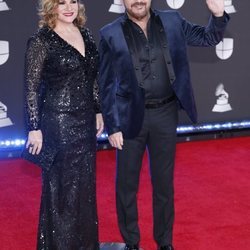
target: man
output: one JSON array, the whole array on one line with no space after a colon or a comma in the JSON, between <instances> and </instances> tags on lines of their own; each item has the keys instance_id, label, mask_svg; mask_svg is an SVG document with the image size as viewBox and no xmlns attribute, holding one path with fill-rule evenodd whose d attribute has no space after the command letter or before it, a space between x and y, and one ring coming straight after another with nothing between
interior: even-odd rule
<instances>
[{"instance_id":1,"label":"man","mask_svg":"<svg viewBox=\"0 0 250 250\"><path fill-rule=\"evenodd\" d=\"M224 0L207 0L207 7L213 13L206 28L189 23L175 11L155 11L151 9L151 0L123 0L127 12L115 21L100 30L101 38L99 47L100 59L100 74L99 81L103 113L110 144L117 149L116 201L119 227L123 238L126 244L125 249L130 250L139 249L140 234L138 224L138 215L136 198L143 155L146 148L149 154L150 169L153 192L153 206L154 238L160 250L173 250L172 238L174 215L173 192L173 173L176 143L177 111L177 105L185 110L192 121L196 122L197 116L190 79L190 74L187 57L186 45L199 46L214 46L221 41L229 17L224 11Z\"/></svg>"}]
</instances>

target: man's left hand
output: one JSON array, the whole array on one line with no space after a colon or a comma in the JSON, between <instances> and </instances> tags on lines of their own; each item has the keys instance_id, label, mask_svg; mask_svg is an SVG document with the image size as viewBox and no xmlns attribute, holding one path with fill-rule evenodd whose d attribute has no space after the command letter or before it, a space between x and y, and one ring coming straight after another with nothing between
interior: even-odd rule
<instances>
[{"instance_id":1,"label":"man's left hand","mask_svg":"<svg viewBox=\"0 0 250 250\"><path fill-rule=\"evenodd\" d=\"M224 5L225 0L206 0L207 5L210 11L211 11L214 16L219 17L223 16L225 8Z\"/></svg>"}]
</instances>

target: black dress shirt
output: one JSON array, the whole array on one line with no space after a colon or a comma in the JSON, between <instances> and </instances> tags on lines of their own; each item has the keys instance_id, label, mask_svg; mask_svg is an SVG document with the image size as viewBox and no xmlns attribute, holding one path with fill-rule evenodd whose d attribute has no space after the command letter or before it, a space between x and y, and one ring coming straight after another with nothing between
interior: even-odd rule
<instances>
[{"instance_id":1,"label":"black dress shirt","mask_svg":"<svg viewBox=\"0 0 250 250\"><path fill-rule=\"evenodd\" d=\"M132 40L128 45L130 50L135 52L139 62L139 69L141 72L142 80L139 84L145 91L145 100L155 100L167 98L174 95L171 85L168 71L161 46L159 35L159 30L161 29L160 24L156 22L156 18L155 14L151 11L151 16L148 22L147 27L147 37L143 31L138 25L128 18L127 21L130 30L129 35ZM130 48L131 45L135 48Z\"/></svg>"}]
</instances>

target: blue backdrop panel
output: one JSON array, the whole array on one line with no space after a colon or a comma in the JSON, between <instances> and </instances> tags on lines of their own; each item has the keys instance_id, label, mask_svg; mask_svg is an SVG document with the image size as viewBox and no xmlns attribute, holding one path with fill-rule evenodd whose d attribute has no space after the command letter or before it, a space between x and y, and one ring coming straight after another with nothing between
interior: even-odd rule
<instances>
[{"instance_id":1,"label":"blue backdrop panel","mask_svg":"<svg viewBox=\"0 0 250 250\"><path fill-rule=\"evenodd\" d=\"M198 111L198 124L237 121L250 120L250 112L249 114L250 100L249 96L250 90L250 71L247 67L249 60L249 52L250 36L248 24L248 18L250 6L250 1L244 0L239 1L225 0L226 10L230 13L231 19L223 41L215 48L188 48L193 85ZM18 1L14 0L0 0L0 119L0 140L19 138L25 138L23 107L23 74L24 54L27 40L37 29L37 1L33 0ZM84 1L88 17L87 26L92 30L98 44L99 36L99 30L102 26L116 18L125 10L121 0L88 0ZM209 17L209 12L206 6L206 1L194 0L153 0L153 7L161 9L177 9L188 20L194 23L205 25ZM183 112L180 112L180 125L191 125L191 123Z\"/></svg>"}]
</instances>

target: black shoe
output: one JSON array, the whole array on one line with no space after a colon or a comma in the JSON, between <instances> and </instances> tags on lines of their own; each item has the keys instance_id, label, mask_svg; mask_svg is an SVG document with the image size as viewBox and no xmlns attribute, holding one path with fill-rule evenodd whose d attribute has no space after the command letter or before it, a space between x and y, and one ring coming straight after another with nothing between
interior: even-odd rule
<instances>
[{"instance_id":1,"label":"black shoe","mask_svg":"<svg viewBox=\"0 0 250 250\"><path fill-rule=\"evenodd\" d=\"M165 245L164 246L160 246L159 245L158 250L174 250L174 249L172 245Z\"/></svg>"},{"instance_id":2,"label":"black shoe","mask_svg":"<svg viewBox=\"0 0 250 250\"><path fill-rule=\"evenodd\" d=\"M139 250L139 246L137 245L130 245L126 244L124 248L124 250Z\"/></svg>"}]
</instances>

